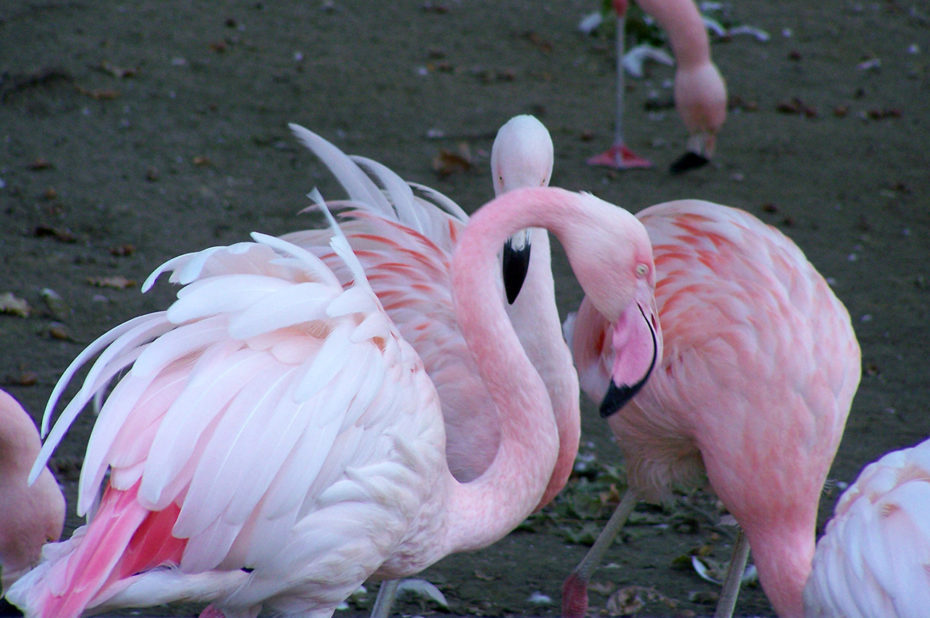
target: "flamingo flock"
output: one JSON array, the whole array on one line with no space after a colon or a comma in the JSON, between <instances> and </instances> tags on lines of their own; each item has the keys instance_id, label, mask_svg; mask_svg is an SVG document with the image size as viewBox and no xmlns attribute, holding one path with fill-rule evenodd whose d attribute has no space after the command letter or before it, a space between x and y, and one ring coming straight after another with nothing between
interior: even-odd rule
<instances>
[{"instance_id":1,"label":"flamingo flock","mask_svg":"<svg viewBox=\"0 0 930 618\"><path fill-rule=\"evenodd\" d=\"M778 616L916 616L926 612L930 454L927 442L873 462L843 495L821 541L815 543L818 503L859 383L862 358L847 310L797 246L783 234L740 209L698 200L666 201L633 214L591 195L550 186L554 160L552 138L539 120L523 114L502 125L490 153L494 197L469 216L462 207L435 189L406 181L378 161L349 155L307 128L290 125L295 137L330 170L347 195L331 201L312 191L306 227L279 237L253 232L250 240L180 255L157 267L142 286L145 292L164 275L179 288L171 306L115 326L81 351L56 384L43 415L41 444L29 416L13 398L0 390L0 581L6 597L29 616L59 618L174 602L205 604L204 617L253 617L261 614L328 616L369 578L394 583L448 556L493 545L557 495L569 480L580 437L580 389L598 404L626 462L629 489L590 552L564 582L561 610L564 616L586 616L588 580L638 501L663 502L675 488L708 484L741 526L717 616L733 615L742 570L751 551L764 590ZM667 30L678 62L675 101L689 133L688 151L671 169L680 172L708 162L726 114L726 91L693 3L639 2ZM61 542L65 499L46 465L73 422L92 403L100 409L87 444L75 507L86 523ZM550 232L561 242L585 298L562 328L551 267ZM589 163L623 168L645 165L622 142L619 101L614 146ZM81 370L87 371L76 393L65 402L65 391ZM621 24L627 3L613 2Z\"/></svg>"}]
</instances>

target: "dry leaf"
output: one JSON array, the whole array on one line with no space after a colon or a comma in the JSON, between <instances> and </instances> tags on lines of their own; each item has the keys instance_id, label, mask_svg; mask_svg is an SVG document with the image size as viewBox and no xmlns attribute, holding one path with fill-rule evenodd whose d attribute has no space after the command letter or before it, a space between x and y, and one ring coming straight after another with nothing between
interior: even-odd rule
<instances>
[{"instance_id":1,"label":"dry leaf","mask_svg":"<svg viewBox=\"0 0 930 618\"><path fill-rule=\"evenodd\" d=\"M107 287L119 289L123 289L135 286L136 285L136 281L117 275L118 276L100 277L88 277L87 282L97 287Z\"/></svg>"},{"instance_id":2,"label":"dry leaf","mask_svg":"<svg viewBox=\"0 0 930 618\"><path fill-rule=\"evenodd\" d=\"M135 76L138 72L138 68L126 68L117 66L105 60L99 64L99 69L119 79L121 79Z\"/></svg>"},{"instance_id":3,"label":"dry leaf","mask_svg":"<svg viewBox=\"0 0 930 618\"><path fill-rule=\"evenodd\" d=\"M0 294L0 313L4 313L14 315L21 317L28 317L31 309L27 301L14 295L11 291Z\"/></svg>"},{"instance_id":4,"label":"dry leaf","mask_svg":"<svg viewBox=\"0 0 930 618\"><path fill-rule=\"evenodd\" d=\"M44 170L52 168L54 166L49 161L41 157L38 157L32 162L27 166L31 170Z\"/></svg>"},{"instance_id":5,"label":"dry leaf","mask_svg":"<svg viewBox=\"0 0 930 618\"><path fill-rule=\"evenodd\" d=\"M440 149L439 153L434 157L432 164L434 170L441 177L445 177L454 173L465 172L472 168L472 163L470 150L467 143L463 143L459 144L458 152L454 152L446 149Z\"/></svg>"}]
</instances>

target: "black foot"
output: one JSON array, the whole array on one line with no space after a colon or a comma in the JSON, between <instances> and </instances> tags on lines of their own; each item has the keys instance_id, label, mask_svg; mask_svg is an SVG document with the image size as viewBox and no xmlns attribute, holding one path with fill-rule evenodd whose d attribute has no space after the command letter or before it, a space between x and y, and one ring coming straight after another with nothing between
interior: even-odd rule
<instances>
[{"instance_id":1,"label":"black foot","mask_svg":"<svg viewBox=\"0 0 930 618\"><path fill-rule=\"evenodd\" d=\"M677 175L693 169L701 167L709 163L710 159L704 156L691 151L687 151L670 165L670 173Z\"/></svg>"}]
</instances>

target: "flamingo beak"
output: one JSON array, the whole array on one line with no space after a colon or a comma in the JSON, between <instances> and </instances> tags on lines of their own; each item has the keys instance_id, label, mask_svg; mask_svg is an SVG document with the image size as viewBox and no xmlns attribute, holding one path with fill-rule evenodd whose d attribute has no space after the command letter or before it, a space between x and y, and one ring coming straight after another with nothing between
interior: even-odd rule
<instances>
[{"instance_id":1,"label":"flamingo beak","mask_svg":"<svg viewBox=\"0 0 930 618\"><path fill-rule=\"evenodd\" d=\"M531 245L528 230L524 230L509 238L505 243L502 256L503 279L507 298L509 305L514 303L521 289L527 275L531 256Z\"/></svg>"},{"instance_id":2,"label":"flamingo beak","mask_svg":"<svg viewBox=\"0 0 930 618\"><path fill-rule=\"evenodd\" d=\"M623 382L619 384L612 378L607 391L601 402L599 410L601 418L607 418L617 412L638 394L649 378L656 364L658 353L658 344L656 332L641 306L637 303L637 308L651 336L652 346L651 361L643 376L634 383L630 384Z\"/></svg>"}]
</instances>

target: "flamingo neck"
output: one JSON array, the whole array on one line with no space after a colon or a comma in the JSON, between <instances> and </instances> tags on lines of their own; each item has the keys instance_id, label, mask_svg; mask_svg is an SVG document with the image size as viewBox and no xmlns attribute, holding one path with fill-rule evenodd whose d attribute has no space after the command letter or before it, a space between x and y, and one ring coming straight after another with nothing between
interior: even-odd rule
<instances>
[{"instance_id":1,"label":"flamingo neck","mask_svg":"<svg viewBox=\"0 0 930 618\"><path fill-rule=\"evenodd\" d=\"M558 457L546 490L536 510L548 504L564 487L571 473L580 438L580 407L578 378L571 353L562 335L561 322L555 300L554 280L552 275L549 233L543 228L531 228L530 233L532 251L527 278L519 295L508 312L527 355L545 383L552 405L559 436Z\"/></svg>"},{"instance_id":2,"label":"flamingo neck","mask_svg":"<svg viewBox=\"0 0 930 618\"><path fill-rule=\"evenodd\" d=\"M754 561L758 570L760 582L773 607L778 615L785 618L803 617L803 589L812 568L812 562L815 549L815 534L811 525L791 525L787 523L783 526L766 527L764 531L746 529Z\"/></svg>"},{"instance_id":3,"label":"flamingo neck","mask_svg":"<svg viewBox=\"0 0 930 618\"><path fill-rule=\"evenodd\" d=\"M568 204L576 202L576 196L566 191L546 189L508 192L486 205L473 216L458 244L451 266L456 317L488 390L498 409L501 433L500 449L489 467L480 477L462 485L451 478L450 505L447 513L448 549L452 551L474 550L499 540L528 516L539 503L551 478L559 453L559 438L551 401L542 379L528 357L505 311L499 273L498 251L509 236L526 227L545 227L557 233L566 225L571 213Z\"/></svg>"}]
</instances>

